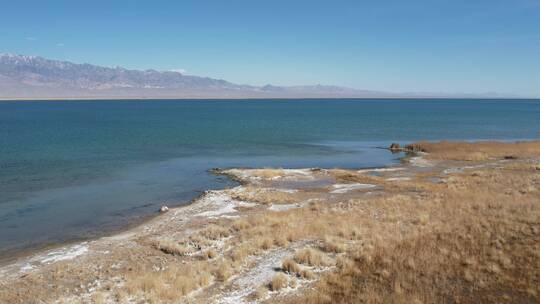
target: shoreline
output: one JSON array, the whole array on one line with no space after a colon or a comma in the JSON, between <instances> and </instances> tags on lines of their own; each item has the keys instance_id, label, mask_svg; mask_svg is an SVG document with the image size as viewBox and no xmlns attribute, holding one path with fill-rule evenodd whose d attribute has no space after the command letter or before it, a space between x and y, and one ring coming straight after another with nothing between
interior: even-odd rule
<instances>
[{"instance_id":1,"label":"shoreline","mask_svg":"<svg viewBox=\"0 0 540 304\"><path fill-rule=\"evenodd\" d=\"M4 261L4 259L0 259L0 269L29 261L36 258L47 256L48 253L57 251L61 249L67 249L76 246L103 239L119 237L136 232L146 225L150 225L161 218L167 217L167 214L173 211L179 211L187 209L195 205L211 191L230 190L236 187L234 187L217 190L205 190L197 197L187 202L186 204L175 207L169 207L168 213L161 213L157 209L155 213L149 215L144 219L139 222L131 224L124 228L99 236L69 242L50 245L44 245L44 248L29 249L29 252L19 254L9 261ZM235 174L231 174L229 170L258 170L263 168L240 167L242 168L213 168L208 170L213 174L224 176L236 182L241 186L250 184L247 180L242 178ZM389 166L377 167L369 167L352 169L350 170L369 171L377 171L399 166L401 164L394 164ZM321 170L321 168L313 167L315 168L305 168L293 169L285 168L282 170ZM404 156L399 158L400 163L409 162L410 156Z\"/></svg>"},{"instance_id":2,"label":"shoreline","mask_svg":"<svg viewBox=\"0 0 540 304\"><path fill-rule=\"evenodd\" d=\"M524 247L504 249L506 255L529 254L540 227L537 199L540 195L535 183L540 167L540 150L535 146L538 142L510 144L497 143L497 151L488 143L461 143L453 148L443 141L432 146L425 144L430 153L410 156L406 162L386 167L355 169L330 169L310 168L296 169L244 168L212 169L213 174L222 174L238 181L240 185L226 189L206 191L190 204L173 208L125 231L40 252L0 267L0 284L6 288L0 292L0 300L23 304L27 298L42 299L53 298L61 302L106 303L133 303L144 301L163 303L182 301L198 303L257 303L263 301L278 302L314 296L319 299L323 296L339 297L326 285L335 273L341 278L356 263L363 265L358 275L374 270L376 280L362 278L371 284L390 279L392 275L380 274L381 264L364 264L373 259L409 256L407 252L396 251L394 246L412 237L419 237L419 244L429 244L437 249L411 254L406 263L413 265L433 258L421 256L442 249L453 233L459 241L469 225L502 218L489 214L512 208L504 223L495 225L500 230L515 219L518 226L530 222L532 234L521 228ZM469 275L480 276L482 280L506 280L489 271L504 272L506 276L520 275L520 279L510 279L503 284L517 284L511 297L522 299L537 299L537 292L530 279L539 270L533 266L540 257L527 256L527 264L515 272L509 265L516 265L512 257L499 258L503 266L492 266L489 257L485 257L488 271L464 272L466 284ZM495 195L500 200L510 196L515 202L507 207L495 208L468 206L470 199L480 204L484 198L466 195ZM445 226L451 234L436 242L428 241L431 229L436 233ZM482 297L495 295L488 285L483 285ZM453 198L450 208L442 210L441 200ZM507 184L514 188L500 192L485 188L505 189ZM430 262L419 269L429 269L438 263ZM405 273L420 271L407 265ZM506 238L505 233L498 231L498 238ZM393 293L404 296L403 292L396 288ZM451 275L437 270L436 275ZM478 217L487 211L488 217ZM510 226L509 234L517 228ZM178 288L169 289L171 283ZM486 204L493 204L489 197Z\"/></svg>"},{"instance_id":3,"label":"shoreline","mask_svg":"<svg viewBox=\"0 0 540 304\"><path fill-rule=\"evenodd\" d=\"M155 217L160 215L159 210L160 202L151 210L147 210L148 212L135 214L127 220L120 220L125 224L107 225L107 229L97 229L84 234L86 236L77 239L69 238L60 239L56 242L40 243L36 245L33 244L21 250L22 246L18 248L12 249L4 253L0 254L0 267L21 258L28 257L43 251L53 250L63 246L86 241L91 241L101 237L111 236L144 224ZM209 189L227 189L229 187L226 182L219 185L205 185L212 188L200 188L193 192L193 197L186 200L171 200L164 203L170 207L181 207L191 205L203 196L205 191ZM223 172L227 168L213 168L209 167L203 171L213 176L223 176L224 180L242 184L241 180ZM386 165L391 165L396 162L393 160L388 160L380 163ZM362 167L366 167L359 163L358 165ZM244 167L241 169L249 169L249 167Z\"/></svg>"},{"instance_id":4,"label":"shoreline","mask_svg":"<svg viewBox=\"0 0 540 304\"><path fill-rule=\"evenodd\" d=\"M154 219L163 215L157 208L153 213L137 215L135 220L130 221L126 221L126 224L107 230L93 232L91 236L78 239L41 244L35 246L31 246L22 250L14 249L10 251L0 254L0 268L17 262L22 259L28 259L37 255L86 242L94 241L104 237L112 237L117 234L121 234L146 224ZM241 185L245 185L249 183L232 174L226 172L231 169L240 169L244 170L257 169L252 167L244 167L234 168L211 168L205 171L216 176L222 176ZM194 204L204 196L206 192L216 190L227 190L235 187L233 186L220 189L207 189L201 190L197 196L184 202L180 202L172 207L168 204L169 210L188 207ZM390 163L382 167L362 167L348 168L352 170L365 170L390 167L398 165L407 157L405 156L399 158L398 163ZM317 167L311 168L298 168L301 169L321 169ZM292 170L290 167L285 169Z\"/></svg>"},{"instance_id":5,"label":"shoreline","mask_svg":"<svg viewBox=\"0 0 540 304\"><path fill-rule=\"evenodd\" d=\"M151 222L167 215L167 213L163 213L158 210L154 212L144 216L138 220L131 222L120 228L109 231L96 232L94 236L64 242L45 244L32 248L28 248L21 251L16 250L0 255L0 270L4 267L12 265L38 257L47 255L47 253L98 240L105 238L113 238L140 228L145 225L151 224ZM223 176L235 182L240 186L244 186L250 184L244 179L240 178L236 175L228 172L230 170L255 170L260 168L242 167L238 168L212 168L207 171L217 176ZM237 186L227 187L222 189L204 190L196 197L182 204L172 207L168 206L169 212L180 209L187 208L199 202L208 192L212 191L231 190ZM365 167L351 168L351 170L355 170L376 171L380 169L392 168L399 165L399 163L381 167ZM314 167L312 168L297 168L300 170L319 170L322 168ZM399 162L406 161L407 156L399 157ZM285 170L296 170L298 169L282 168Z\"/></svg>"},{"instance_id":6,"label":"shoreline","mask_svg":"<svg viewBox=\"0 0 540 304\"><path fill-rule=\"evenodd\" d=\"M134 235L146 226L152 225L159 221L167 218L172 212L180 212L198 208L201 201L209 193L213 191L225 191L234 189L239 186L215 190L205 190L198 196L182 205L174 207L169 207L169 211L162 213L157 210L140 221L132 223L125 227L102 235L84 239L49 245L45 245L40 248L29 249L25 251L15 254L13 258L4 258L0 259L0 281L5 273L5 268L19 268L19 272L25 269L25 264L35 261L46 259L52 254L59 252L65 252L69 254L71 248L105 240L121 238L126 235ZM242 171L251 170L266 170L261 168L242 167L240 168L214 168L207 170L215 175L221 175L236 182L242 187L251 184L247 179L241 177L237 174L231 173L231 171L238 170ZM365 171L382 171L403 165L403 162L408 162L409 156L404 156L399 158L399 163L380 167L362 167L346 170ZM313 168L305 168L291 169L287 168L271 169L269 170L283 170L287 171L302 170L311 170L315 171L332 169Z\"/></svg>"},{"instance_id":7,"label":"shoreline","mask_svg":"<svg viewBox=\"0 0 540 304\"><path fill-rule=\"evenodd\" d=\"M16 250L0 255L0 268L16 263L22 259L28 259L38 255L79 244L97 240L104 237L112 237L118 234L124 233L139 226L143 225L147 222L152 220L156 217L162 215L157 212L155 212L142 217L138 220L129 223L117 229L113 229L109 231L96 232L94 236L74 240L70 240L63 242L44 244L22 250ZM191 201L185 204L174 208L181 208L192 203Z\"/></svg>"},{"instance_id":8,"label":"shoreline","mask_svg":"<svg viewBox=\"0 0 540 304\"><path fill-rule=\"evenodd\" d=\"M123 234L140 227L152 221L161 216L166 215L157 210L155 212L141 216L136 220L128 222L127 224L117 228L106 231L94 232L95 235L85 238L63 242L39 245L39 246L32 248L28 248L20 251L16 250L0 255L0 269L3 267L20 262L20 260L29 259L38 255L64 248L71 247L71 246L98 240L102 238L108 238ZM200 198L204 196L207 191L213 191L211 190L204 190L197 197L173 207L167 207L171 210L188 207L196 203ZM220 190L228 189L229 188L219 189ZM8 257L11 255L15 255L12 257Z\"/></svg>"}]
</instances>

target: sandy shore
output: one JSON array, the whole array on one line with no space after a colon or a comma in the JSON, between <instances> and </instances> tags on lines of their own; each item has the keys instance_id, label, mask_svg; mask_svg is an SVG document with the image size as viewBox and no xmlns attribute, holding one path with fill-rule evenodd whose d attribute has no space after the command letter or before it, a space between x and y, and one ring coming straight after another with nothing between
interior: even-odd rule
<instances>
[{"instance_id":1,"label":"sandy shore","mask_svg":"<svg viewBox=\"0 0 540 304\"><path fill-rule=\"evenodd\" d=\"M531 149L524 157L502 157L498 155L473 160L440 156L436 153L412 156L400 166L359 170L323 169L231 169L218 172L240 181L242 185L229 189L208 191L190 205L173 209L129 230L112 236L65 246L22 258L0 268L0 303L184 303L329 302L342 296L341 302L361 301L396 302L389 295L419 302L439 302L444 298L458 298L465 302L488 302L504 297L510 302L538 300L540 271L540 150ZM488 245L479 249L465 241L448 250L446 241L432 241L432 237L447 231L460 231L461 227L476 224L477 220L488 228L469 231L470 237L485 237L509 244L507 239L518 238L522 243L510 248ZM422 263L405 250L395 262L392 253L412 239L421 239L437 251L430 259L441 269L437 275L416 266ZM365 282L363 295L347 294L356 285L344 286L332 281L335 275ZM418 274L434 281L428 291L421 289L414 291L414 284L423 283ZM457 267L437 258L445 255L444 250L457 255ZM507 231L520 230L510 236L492 221L511 223ZM487 215L482 204L515 204L495 208ZM393 263L404 263L408 273L415 274L415 278L398 275L403 269ZM484 254L496 257L485 264L478 259ZM458 197L467 193L467 198L457 203ZM482 189L482 197L475 197L477 189ZM453 204L452 212L445 211L448 204ZM355 271L359 266L371 273ZM509 251L520 249L519 255Z\"/></svg>"}]
</instances>

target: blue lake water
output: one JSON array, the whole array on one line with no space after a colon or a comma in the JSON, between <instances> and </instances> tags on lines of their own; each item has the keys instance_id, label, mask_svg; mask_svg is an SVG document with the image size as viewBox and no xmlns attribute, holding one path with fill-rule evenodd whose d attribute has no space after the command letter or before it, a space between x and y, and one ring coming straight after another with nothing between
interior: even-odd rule
<instances>
[{"instance_id":1,"label":"blue lake water","mask_svg":"<svg viewBox=\"0 0 540 304\"><path fill-rule=\"evenodd\" d=\"M45 245L88 238L118 229L152 214L163 204L171 206L185 204L205 190L229 187L235 183L223 177L213 175L207 171L215 167L335 167L357 168L389 165L398 161L397 156L373 147L385 146L394 141L405 142L420 140L459 139L471 140L482 139L516 140L540 138L540 100L301 100L264 100L94 101L0 102L0 256L8 256L20 251Z\"/></svg>"}]
</instances>

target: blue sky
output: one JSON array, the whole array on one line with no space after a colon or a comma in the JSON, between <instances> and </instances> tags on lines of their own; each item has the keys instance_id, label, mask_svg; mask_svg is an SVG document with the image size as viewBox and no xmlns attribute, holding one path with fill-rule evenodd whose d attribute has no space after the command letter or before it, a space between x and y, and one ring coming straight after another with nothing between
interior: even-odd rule
<instances>
[{"instance_id":1,"label":"blue sky","mask_svg":"<svg viewBox=\"0 0 540 304\"><path fill-rule=\"evenodd\" d=\"M23 54L110 66L123 66L128 68L168 70L183 69L189 74L221 78L238 83L261 85L269 83L278 85L321 84L343 85L356 88L400 92L467 92L476 93L492 91L540 97L540 0L498 0L352 1L282 0L264 1L253 0L205 1L6 1L0 4L0 52Z\"/></svg>"}]
</instances>

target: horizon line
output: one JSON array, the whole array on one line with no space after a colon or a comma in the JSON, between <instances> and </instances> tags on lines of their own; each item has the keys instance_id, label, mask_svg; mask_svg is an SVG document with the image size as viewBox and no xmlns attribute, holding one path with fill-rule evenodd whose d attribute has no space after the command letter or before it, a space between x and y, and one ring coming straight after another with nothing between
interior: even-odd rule
<instances>
[{"instance_id":1,"label":"horizon line","mask_svg":"<svg viewBox=\"0 0 540 304\"><path fill-rule=\"evenodd\" d=\"M58 59L50 58L39 55L27 55L18 53L0 52L0 57L4 56L11 57L28 57L32 59L39 58L44 60L64 62L76 65L88 65L105 68L114 69L122 69L128 71L146 72L151 71L162 73L176 73L184 76L188 76L213 79L228 82L232 84L243 86L249 86L262 88L268 86L289 88L302 87L315 87L319 86L326 87L333 87L352 90L395 95L404 95L400 97L358 97L361 99L383 99L387 98L406 99L421 99L426 98L449 99L459 99L463 98L478 99L540 99L540 96L529 96L518 93L486 92L473 93L465 92L441 92L423 91L425 92L411 91L375 90L335 84L324 84L320 83L314 84L298 84L276 85L270 83L262 84L249 84L232 82L223 78L216 78L209 76L205 76L183 73L172 70L145 69L135 68L128 68L119 65L111 66L86 62L78 62L67 59ZM210 99L205 97L200 98L194 97L172 97L154 98L150 97L149 99ZM261 99L274 99L271 97L250 97L246 98L224 97L216 97L216 99L250 99L254 98ZM65 99L69 100L73 98L55 97L44 97L39 99L48 100L61 99ZM144 97L131 98L127 97L113 97L107 99L148 99ZM356 99L357 97L327 97L330 99ZM292 99L308 99L311 97L293 97ZM442 97L446 95L456 95L456 97ZM91 99L102 100L102 98L87 97ZM499 95L502 97L491 97L491 94L495 95ZM290 99L285 97L277 97L284 99ZM0 100L8 100L1 97ZM435 96L430 98L429 94ZM464 94L464 98L459 96ZM478 94L478 98L473 96ZM36 100L32 98L28 100ZM404 97L411 95L410 97ZM85 99L86 97L80 97Z\"/></svg>"}]
</instances>

